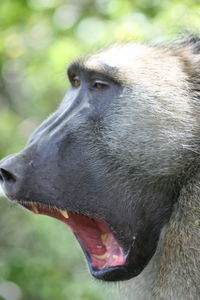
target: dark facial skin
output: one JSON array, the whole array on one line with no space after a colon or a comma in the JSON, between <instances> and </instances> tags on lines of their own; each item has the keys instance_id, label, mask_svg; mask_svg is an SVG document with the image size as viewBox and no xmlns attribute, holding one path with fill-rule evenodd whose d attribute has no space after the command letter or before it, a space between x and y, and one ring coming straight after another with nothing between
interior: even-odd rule
<instances>
[{"instance_id":1,"label":"dark facial skin","mask_svg":"<svg viewBox=\"0 0 200 300\"><path fill-rule=\"evenodd\" d=\"M163 120L167 119L164 113L156 117L155 111L150 109L150 104L157 102L158 94L136 83L129 85L127 74L123 75L120 69L108 66L105 62L97 63L97 68L91 67L85 59L74 64L69 67L68 73L71 86L58 110L47 119L33 134L24 150L17 154L4 159L0 164L2 185L9 199L26 202L35 202L49 205L61 209L80 213L90 217L99 219L110 229L126 253L126 263L122 266L108 268L97 272L91 269L92 274L99 279L112 281L128 279L138 275L145 267L155 252L161 230L169 219L181 186L183 167L179 160L183 155L178 147L182 136L177 134L177 138L170 145L171 137L168 132L174 130L173 117L163 124ZM152 85L159 89L159 85L152 79Z\"/></svg>"}]
</instances>

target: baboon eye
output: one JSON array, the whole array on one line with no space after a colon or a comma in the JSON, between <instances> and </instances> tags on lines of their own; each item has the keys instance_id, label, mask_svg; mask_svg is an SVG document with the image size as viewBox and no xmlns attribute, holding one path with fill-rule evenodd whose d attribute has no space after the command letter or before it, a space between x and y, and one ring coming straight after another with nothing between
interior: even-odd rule
<instances>
[{"instance_id":1,"label":"baboon eye","mask_svg":"<svg viewBox=\"0 0 200 300\"><path fill-rule=\"evenodd\" d=\"M71 80L72 86L77 87L79 87L81 84L80 78L78 76L74 76Z\"/></svg>"},{"instance_id":2,"label":"baboon eye","mask_svg":"<svg viewBox=\"0 0 200 300\"><path fill-rule=\"evenodd\" d=\"M96 80L93 85L94 88L99 89L106 89L104 88L108 87L108 83L104 81L98 80Z\"/></svg>"}]
</instances>

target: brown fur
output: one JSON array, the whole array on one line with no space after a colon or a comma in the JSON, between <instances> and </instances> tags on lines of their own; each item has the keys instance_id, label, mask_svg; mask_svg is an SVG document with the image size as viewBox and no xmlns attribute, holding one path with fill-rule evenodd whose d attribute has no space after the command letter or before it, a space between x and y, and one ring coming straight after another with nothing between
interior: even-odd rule
<instances>
[{"instance_id":1,"label":"brown fur","mask_svg":"<svg viewBox=\"0 0 200 300\"><path fill-rule=\"evenodd\" d=\"M162 232L156 253L149 264L139 276L125 283L121 283L121 296L131 300L196 300L200 299L200 211L200 184L199 159L197 159L197 171L191 174L187 184L183 187L179 198L169 222L165 227ZM194 120L198 120L198 124L194 122L194 129L198 135L200 131L199 120L199 113L200 81L200 52L196 45L200 46L199 40L178 43L173 46L168 48L167 53L171 53L179 62L186 75L185 82L190 93L185 97L198 101L189 103L190 107L195 106ZM185 145L200 156L199 145L199 138L197 135L196 144ZM186 110L184 114L179 115L183 122L188 119L188 112ZM173 83L178 88L180 77ZM163 58L167 64L168 59L163 52ZM168 82L162 82L162 86L170 84Z\"/></svg>"}]
</instances>

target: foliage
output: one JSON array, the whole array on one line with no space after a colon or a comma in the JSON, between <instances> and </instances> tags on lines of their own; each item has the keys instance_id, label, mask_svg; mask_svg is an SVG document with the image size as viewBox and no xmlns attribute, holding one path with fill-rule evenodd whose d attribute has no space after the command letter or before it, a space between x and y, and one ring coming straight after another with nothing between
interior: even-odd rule
<instances>
[{"instance_id":1,"label":"foliage","mask_svg":"<svg viewBox=\"0 0 200 300\"><path fill-rule=\"evenodd\" d=\"M1 0L0 5L0 79L0 158L22 149L27 138L33 130L58 104L68 86L65 69L68 63L77 57L113 41L132 39L143 41L161 42L165 39L173 37L183 30L198 31L200 24L200 6L199 1L191 0L94 0ZM9 204L2 197L0 204L0 299L7 300L63 300L71 299L100 300L110 297L111 287L107 287L109 294L105 294L105 285L95 282L89 276L84 264L81 252L70 232L66 230L65 226L55 220L41 216L36 217Z\"/></svg>"}]
</instances>

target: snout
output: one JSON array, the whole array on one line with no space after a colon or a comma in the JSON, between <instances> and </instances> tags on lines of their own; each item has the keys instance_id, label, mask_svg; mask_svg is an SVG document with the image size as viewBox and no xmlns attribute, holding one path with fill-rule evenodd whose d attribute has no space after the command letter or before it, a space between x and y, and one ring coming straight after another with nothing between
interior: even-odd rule
<instances>
[{"instance_id":1,"label":"snout","mask_svg":"<svg viewBox=\"0 0 200 300\"><path fill-rule=\"evenodd\" d=\"M16 199L16 197L19 191L22 184L25 172L25 168L20 158L19 154L15 154L7 157L4 159L0 161L0 184L1 184L4 191L8 198L12 199Z\"/></svg>"}]
</instances>

